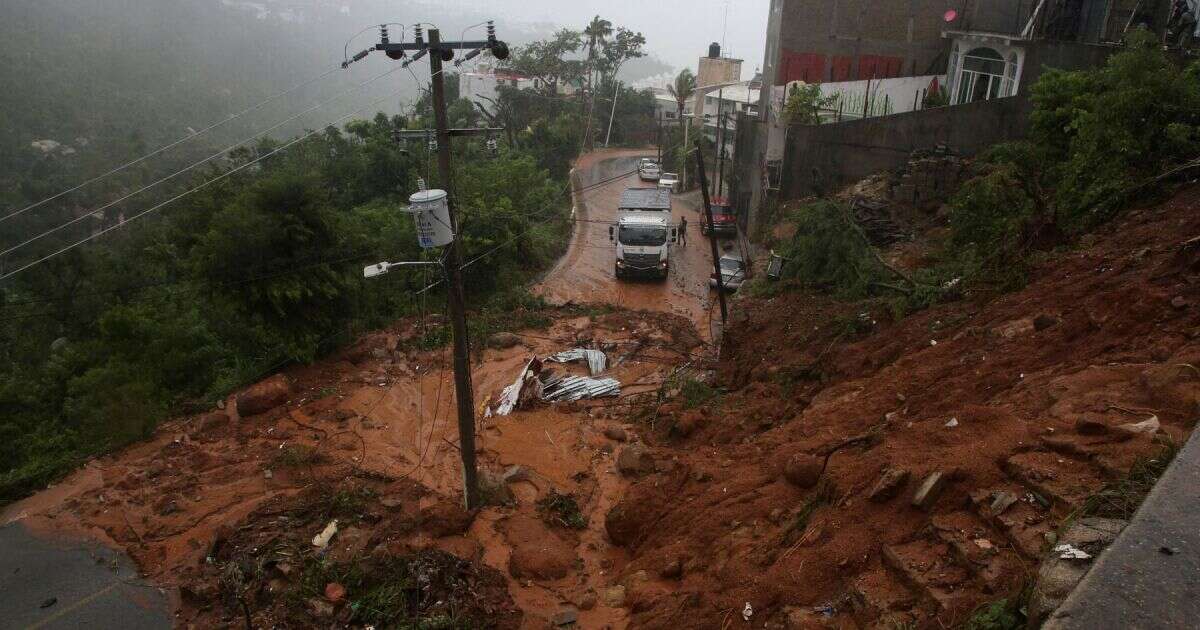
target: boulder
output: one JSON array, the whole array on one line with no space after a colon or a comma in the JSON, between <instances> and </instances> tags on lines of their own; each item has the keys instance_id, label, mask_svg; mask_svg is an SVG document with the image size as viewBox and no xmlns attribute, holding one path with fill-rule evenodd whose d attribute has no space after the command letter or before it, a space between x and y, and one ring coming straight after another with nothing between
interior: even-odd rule
<instances>
[{"instance_id":1,"label":"boulder","mask_svg":"<svg viewBox=\"0 0 1200 630\"><path fill-rule=\"evenodd\" d=\"M637 476L654 472L656 468L655 460L641 445L631 445L621 449L617 457L617 470L623 474L630 476Z\"/></svg>"},{"instance_id":2,"label":"boulder","mask_svg":"<svg viewBox=\"0 0 1200 630\"><path fill-rule=\"evenodd\" d=\"M287 377L280 373L252 386L239 394L236 398L238 413L242 416L250 416L260 414L270 410L286 402L291 394L291 383Z\"/></svg>"},{"instance_id":3,"label":"boulder","mask_svg":"<svg viewBox=\"0 0 1200 630\"><path fill-rule=\"evenodd\" d=\"M628 441L628 433L621 427L612 426L604 429L604 434L608 439L619 442L624 442Z\"/></svg>"},{"instance_id":4,"label":"boulder","mask_svg":"<svg viewBox=\"0 0 1200 630\"><path fill-rule=\"evenodd\" d=\"M616 505L607 512L605 519L605 528L609 539L615 546L627 547L638 541L641 535L640 520L634 507L623 502Z\"/></svg>"},{"instance_id":5,"label":"boulder","mask_svg":"<svg viewBox=\"0 0 1200 630\"><path fill-rule=\"evenodd\" d=\"M509 332L497 332L489 337L489 344L491 347L503 349L511 348L521 344L522 340L520 336Z\"/></svg>"},{"instance_id":6,"label":"boulder","mask_svg":"<svg viewBox=\"0 0 1200 630\"><path fill-rule=\"evenodd\" d=\"M784 466L783 475L787 481L801 488L810 488L816 485L823 473L824 463L822 459L806 453L796 453L789 457Z\"/></svg>"}]
</instances>

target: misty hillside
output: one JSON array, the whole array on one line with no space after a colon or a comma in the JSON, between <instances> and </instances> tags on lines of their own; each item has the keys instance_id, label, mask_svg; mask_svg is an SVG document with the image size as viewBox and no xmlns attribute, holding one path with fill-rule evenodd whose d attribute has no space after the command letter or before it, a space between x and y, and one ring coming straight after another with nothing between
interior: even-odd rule
<instances>
[{"instance_id":1,"label":"misty hillside","mask_svg":"<svg viewBox=\"0 0 1200 630\"><path fill-rule=\"evenodd\" d=\"M30 187L29 174L52 190L59 177L64 185L82 175L93 175L203 128L340 64L347 41L371 24L393 21L408 23L436 18L447 38L459 38L463 29L488 18L482 14L443 15L437 6L423 1L349 1L304 0L287 2L228 0L6 0L0 8L0 83L7 87L0 95L0 180L4 205L16 205L19 186ZM209 155L212 149L240 140L393 68L381 57L372 57L206 135L203 143L189 143L190 155L163 155L168 164ZM412 74L397 72L274 131L276 138L325 124L362 106L394 112L417 97ZM546 33L533 29L499 23L500 36L517 45ZM631 64L629 80L662 72L667 66L650 59ZM378 35L372 29L350 42L350 54L369 46ZM61 144L52 150L36 150L30 143L49 139ZM397 99L377 100L399 89ZM44 192L26 189L26 198ZM467 37L483 37L481 27Z\"/></svg>"}]
</instances>

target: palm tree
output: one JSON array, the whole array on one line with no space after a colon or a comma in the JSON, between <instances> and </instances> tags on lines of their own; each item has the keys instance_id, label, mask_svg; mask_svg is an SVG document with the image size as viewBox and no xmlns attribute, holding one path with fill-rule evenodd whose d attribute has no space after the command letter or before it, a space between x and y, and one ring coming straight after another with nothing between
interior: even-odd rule
<instances>
[{"instance_id":1,"label":"palm tree","mask_svg":"<svg viewBox=\"0 0 1200 630\"><path fill-rule=\"evenodd\" d=\"M588 86L591 87L596 64L597 55L596 54L597 48L611 36L613 32L613 26L611 22L603 19L596 15L582 33L588 39L587 48L587 56L589 67L589 73Z\"/></svg>"},{"instance_id":2,"label":"palm tree","mask_svg":"<svg viewBox=\"0 0 1200 630\"><path fill-rule=\"evenodd\" d=\"M677 105L677 109L678 119L682 122L687 101L693 96L696 88L696 78L689 68L684 68L676 77L673 84L667 86L668 91L675 100Z\"/></svg>"}]
</instances>

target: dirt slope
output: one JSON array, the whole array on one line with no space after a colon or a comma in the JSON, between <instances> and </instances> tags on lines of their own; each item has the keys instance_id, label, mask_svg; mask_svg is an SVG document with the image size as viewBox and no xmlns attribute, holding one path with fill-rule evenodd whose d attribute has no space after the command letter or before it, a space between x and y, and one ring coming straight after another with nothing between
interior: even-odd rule
<instances>
[{"instance_id":1,"label":"dirt slope","mask_svg":"<svg viewBox=\"0 0 1200 630\"><path fill-rule=\"evenodd\" d=\"M1027 289L988 302L948 304L894 324L876 323L872 332L843 337L859 312L797 295L739 304L740 322L726 335L720 382L732 391L710 405L686 411L677 402L660 407L657 419L672 428L657 434L657 454L679 459L675 470L641 479L608 518L608 527L633 555L624 575L650 575L632 594L633 626L652 628L722 628L743 626L742 611L749 602L752 628L956 627L975 606L1018 591L1058 524L1107 481L1125 473L1136 459L1160 452L1152 438L1117 428L1154 417L1162 424L1158 436L1186 440L1200 413L1200 243L1181 244L1200 235L1200 189L1192 188L1161 207L1133 212L1082 247L1042 265ZM936 472L942 474L923 509L911 503L920 485ZM881 312L864 319L885 322Z\"/></svg>"}]
</instances>

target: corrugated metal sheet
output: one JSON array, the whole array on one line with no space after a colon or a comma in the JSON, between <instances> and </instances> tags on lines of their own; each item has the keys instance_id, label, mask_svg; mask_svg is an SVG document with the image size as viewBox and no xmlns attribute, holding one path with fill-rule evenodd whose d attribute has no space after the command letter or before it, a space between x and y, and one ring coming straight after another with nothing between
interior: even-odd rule
<instances>
[{"instance_id":1,"label":"corrugated metal sheet","mask_svg":"<svg viewBox=\"0 0 1200 630\"><path fill-rule=\"evenodd\" d=\"M569 402L586 399L620 395L620 383L613 378L596 379L578 376L565 376L543 383L542 399L551 402Z\"/></svg>"},{"instance_id":2,"label":"corrugated metal sheet","mask_svg":"<svg viewBox=\"0 0 1200 630\"><path fill-rule=\"evenodd\" d=\"M579 348L557 353L545 359L551 362L565 363L582 360L586 361L591 375L595 376L605 371L607 366L607 359L605 353L599 350Z\"/></svg>"}]
</instances>

